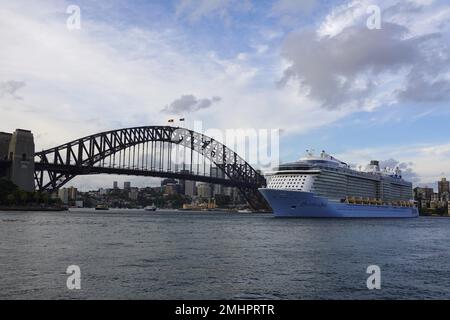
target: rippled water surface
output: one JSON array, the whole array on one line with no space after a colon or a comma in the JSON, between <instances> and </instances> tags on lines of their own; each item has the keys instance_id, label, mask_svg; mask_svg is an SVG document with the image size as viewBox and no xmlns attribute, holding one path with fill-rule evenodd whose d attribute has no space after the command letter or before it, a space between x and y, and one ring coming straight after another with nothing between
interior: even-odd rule
<instances>
[{"instance_id":1,"label":"rippled water surface","mask_svg":"<svg viewBox=\"0 0 450 320\"><path fill-rule=\"evenodd\" d=\"M0 299L50 299L59 298L82 299L107 298L130 299L372 299L450 298L450 218L443 218L343 220L337 219L276 219L266 214L241 214L180 212L160 211L155 213L140 211L81 211L66 213L37 212L17 213L0 212ZM382 290L368 290L366 286L366 267L373 264L381 267ZM66 286L66 267L77 264L81 269L81 290L68 290Z\"/></svg>"}]
</instances>

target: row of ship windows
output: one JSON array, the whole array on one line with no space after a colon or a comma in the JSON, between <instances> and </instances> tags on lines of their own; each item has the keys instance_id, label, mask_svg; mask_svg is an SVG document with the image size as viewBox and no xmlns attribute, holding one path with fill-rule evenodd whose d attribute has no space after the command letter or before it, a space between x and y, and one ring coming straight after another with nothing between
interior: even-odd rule
<instances>
[{"instance_id":1,"label":"row of ship windows","mask_svg":"<svg viewBox=\"0 0 450 320\"><path fill-rule=\"evenodd\" d=\"M304 186L303 182L302 184L288 184L279 183L271 185L273 187L304 187Z\"/></svg>"},{"instance_id":2,"label":"row of ship windows","mask_svg":"<svg viewBox=\"0 0 450 320\"><path fill-rule=\"evenodd\" d=\"M276 176L272 178L272 181L278 181L293 180L297 180L301 179L305 180L307 176L299 176L287 175L285 176Z\"/></svg>"},{"instance_id":3,"label":"row of ship windows","mask_svg":"<svg viewBox=\"0 0 450 320\"><path fill-rule=\"evenodd\" d=\"M290 187L282 186L280 187L272 187L272 189L290 190L304 190L303 187Z\"/></svg>"},{"instance_id":4,"label":"row of ship windows","mask_svg":"<svg viewBox=\"0 0 450 320\"><path fill-rule=\"evenodd\" d=\"M336 186L336 183L344 187L351 188L359 188L364 187L362 188L378 189L381 187L370 181L363 182L348 181L337 179L333 179L329 177L325 178L325 179L321 177L321 178L315 180L316 185L317 184L330 185ZM408 186L403 187L393 186L384 186L381 188L387 191L392 191L396 192L400 191L409 190Z\"/></svg>"},{"instance_id":5,"label":"row of ship windows","mask_svg":"<svg viewBox=\"0 0 450 320\"><path fill-rule=\"evenodd\" d=\"M290 187L288 188L295 187L303 187L306 180L306 176L293 176L295 177L289 176L278 176L273 178L270 182L270 186L277 187Z\"/></svg>"},{"instance_id":6,"label":"row of ship windows","mask_svg":"<svg viewBox=\"0 0 450 320\"><path fill-rule=\"evenodd\" d=\"M304 182L274 182L272 183L271 181L270 185L273 186L304 186Z\"/></svg>"},{"instance_id":7,"label":"row of ship windows","mask_svg":"<svg viewBox=\"0 0 450 320\"><path fill-rule=\"evenodd\" d=\"M370 186L374 186L375 188L376 184L374 182L370 181L356 181L349 179L350 180L337 178L329 177L321 177L315 180L321 182L337 183L345 185L351 185Z\"/></svg>"}]
</instances>

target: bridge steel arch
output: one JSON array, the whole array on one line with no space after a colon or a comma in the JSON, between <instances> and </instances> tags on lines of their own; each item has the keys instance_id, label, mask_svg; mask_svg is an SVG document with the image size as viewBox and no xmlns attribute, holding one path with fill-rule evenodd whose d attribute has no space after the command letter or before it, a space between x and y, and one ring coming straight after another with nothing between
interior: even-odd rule
<instances>
[{"instance_id":1,"label":"bridge steel arch","mask_svg":"<svg viewBox=\"0 0 450 320\"><path fill-rule=\"evenodd\" d=\"M168 177L187 180L200 181L237 187L254 210L271 210L268 205L257 189L266 185L266 179L235 152L216 140L197 132L184 128L168 126L142 126L108 131L99 133L81 138L53 148L35 153L35 180L36 188L40 191L54 192L78 175L99 174L121 174L141 176ZM101 165L107 159L132 148L149 142L156 143L166 143L170 145L177 145L191 150L190 169L179 172L164 171L155 169L143 170L138 168L109 166ZM192 169L193 151L207 159L223 172L222 177L195 175Z\"/></svg>"}]
</instances>

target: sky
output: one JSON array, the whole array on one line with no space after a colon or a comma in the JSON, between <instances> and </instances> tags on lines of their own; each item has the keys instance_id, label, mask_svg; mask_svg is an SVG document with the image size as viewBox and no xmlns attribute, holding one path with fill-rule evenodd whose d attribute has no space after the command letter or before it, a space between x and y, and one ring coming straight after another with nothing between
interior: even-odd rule
<instances>
[{"instance_id":1,"label":"sky","mask_svg":"<svg viewBox=\"0 0 450 320\"><path fill-rule=\"evenodd\" d=\"M376 159L389 166L401 166L405 176L416 185L434 186L442 176L450 177L450 62L450 4L446 1L429 0L375 1L255 0L74 1L52 0L39 1L0 0L0 131L11 132L18 128L33 130L37 151L102 131L134 126L167 124L167 118L185 117L187 127L200 120L204 129L280 129L280 162L293 161L302 156L306 149L324 150L342 160L357 165ZM112 180L132 181L135 186L149 184L149 178L97 177L76 177L72 184L84 190L109 186ZM74 28L73 11L67 9L74 5L80 9L79 28ZM379 8L379 25L375 12Z\"/></svg>"}]
</instances>

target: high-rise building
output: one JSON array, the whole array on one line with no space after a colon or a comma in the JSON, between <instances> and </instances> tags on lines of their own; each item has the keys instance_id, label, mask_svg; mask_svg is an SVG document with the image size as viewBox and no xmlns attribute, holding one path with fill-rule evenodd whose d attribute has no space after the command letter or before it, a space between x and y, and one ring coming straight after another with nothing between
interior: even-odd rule
<instances>
[{"instance_id":1,"label":"high-rise building","mask_svg":"<svg viewBox=\"0 0 450 320\"><path fill-rule=\"evenodd\" d=\"M196 185L195 181L191 181L187 180L184 184L184 194L191 197L191 198L197 195L196 186Z\"/></svg>"},{"instance_id":2,"label":"high-rise building","mask_svg":"<svg viewBox=\"0 0 450 320\"><path fill-rule=\"evenodd\" d=\"M434 192L433 188L425 187L418 187L414 188L414 199L417 200L422 200L431 201L433 197Z\"/></svg>"},{"instance_id":3,"label":"high-rise building","mask_svg":"<svg viewBox=\"0 0 450 320\"><path fill-rule=\"evenodd\" d=\"M182 179L179 179L179 192L182 194L186 194L186 180ZM188 174L191 172L188 170L180 170L180 174Z\"/></svg>"},{"instance_id":4,"label":"high-rise building","mask_svg":"<svg viewBox=\"0 0 450 320\"><path fill-rule=\"evenodd\" d=\"M118 183L119 182L115 181L113 183L113 189L118 189Z\"/></svg>"},{"instance_id":5,"label":"high-rise building","mask_svg":"<svg viewBox=\"0 0 450 320\"><path fill-rule=\"evenodd\" d=\"M169 183L169 184L164 185L165 191L164 193L168 195L174 195L179 193L179 186L180 185L176 184Z\"/></svg>"},{"instance_id":6,"label":"high-rise building","mask_svg":"<svg viewBox=\"0 0 450 320\"><path fill-rule=\"evenodd\" d=\"M68 189L64 188L60 188L58 191L58 196L60 200L61 200L63 204L68 204L69 200L69 194Z\"/></svg>"},{"instance_id":7,"label":"high-rise building","mask_svg":"<svg viewBox=\"0 0 450 320\"><path fill-rule=\"evenodd\" d=\"M234 188L232 187L227 186L223 187L223 194L230 197L231 198L233 198Z\"/></svg>"},{"instance_id":8,"label":"high-rise building","mask_svg":"<svg viewBox=\"0 0 450 320\"><path fill-rule=\"evenodd\" d=\"M219 184L212 184L211 187L212 191L212 195L214 196L218 194L223 194L223 186Z\"/></svg>"},{"instance_id":9,"label":"high-rise building","mask_svg":"<svg viewBox=\"0 0 450 320\"><path fill-rule=\"evenodd\" d=\"M161 182L161 186L164 186L168 184L175 184L178 182L174 179L170 178L165 178L167 179L163 179Z\"/></svg>"},{"instance_id":10,"label":"high-rise building","mask_svg":"<svg viewBox=\"0 0 450 320\"><path fill-rule=\"evenodd\" d=\"M210 184L206 183L201 183L197 185L197 195L202 198L210 198L211 196L211 188Z\"/></svg>"},{"instance_id":11,"label":"high-rise building","mask_svg":"<svg viewBox=\"0 0 450 320\"><path fill-rule=\"evenodd\" d=\"M73 186L68 188L68 196L70 201L76 201L77 199L77 188L74 188Z\"/></svg>"},{"instance_id":12,"label":"high-rise building","mask_svg":"<svg viewBox=\"0 0 450 320\"><path fill-rule=\"evenodd\" d=\"M139 189L137 188L130 188L129 195L129 199L133 200L137 200L138 198L139 193Z\"/></svg>"},{"instance_id":13,"label":"high-rise building","mask_svg":"<svg viewBox=\"0 0 450 320\"><path fill-rule=\"evenodd\" d=\"M447 178L443 178L439 181L438 182L438 191L439 197L442 197L443 194L446 193L448 194L450 191L450 185L448 180L445 179Z\"/></svg>"},{"instance_id":14,"label":"high-rise building","mask_svg":"<svg viewBox=\"0 0 450 320\"><path fill-rule=\"evenodd\" d=\"M65 204L74 203L77 199L77 188L71 187L67 188L60 188L58 191L58 196L61 201Z\"/></svg>"},{"instance_id":15,"label":"high-rise building","mask_svg":"<svg viewBox=\"0 0 450 320\"><path fill-rule=\"evenodd\" d=\"M124 182L124 189L127 190L131 189L131 182Z\"/></svg>"},{"instance_id":16,"label":"high-rise building","mask_svg":"<svg viewBox=\"0 0 450 320\"><path fill-rule=\"evenodd\" d=\"M224 171L217 167L211 167L210 172L210 176L216 178L225 178L225 176ZM211 184L212 195L214 196L217 194L223 194L223 186L219 184Z\"/></svg>"}]
</instances>

